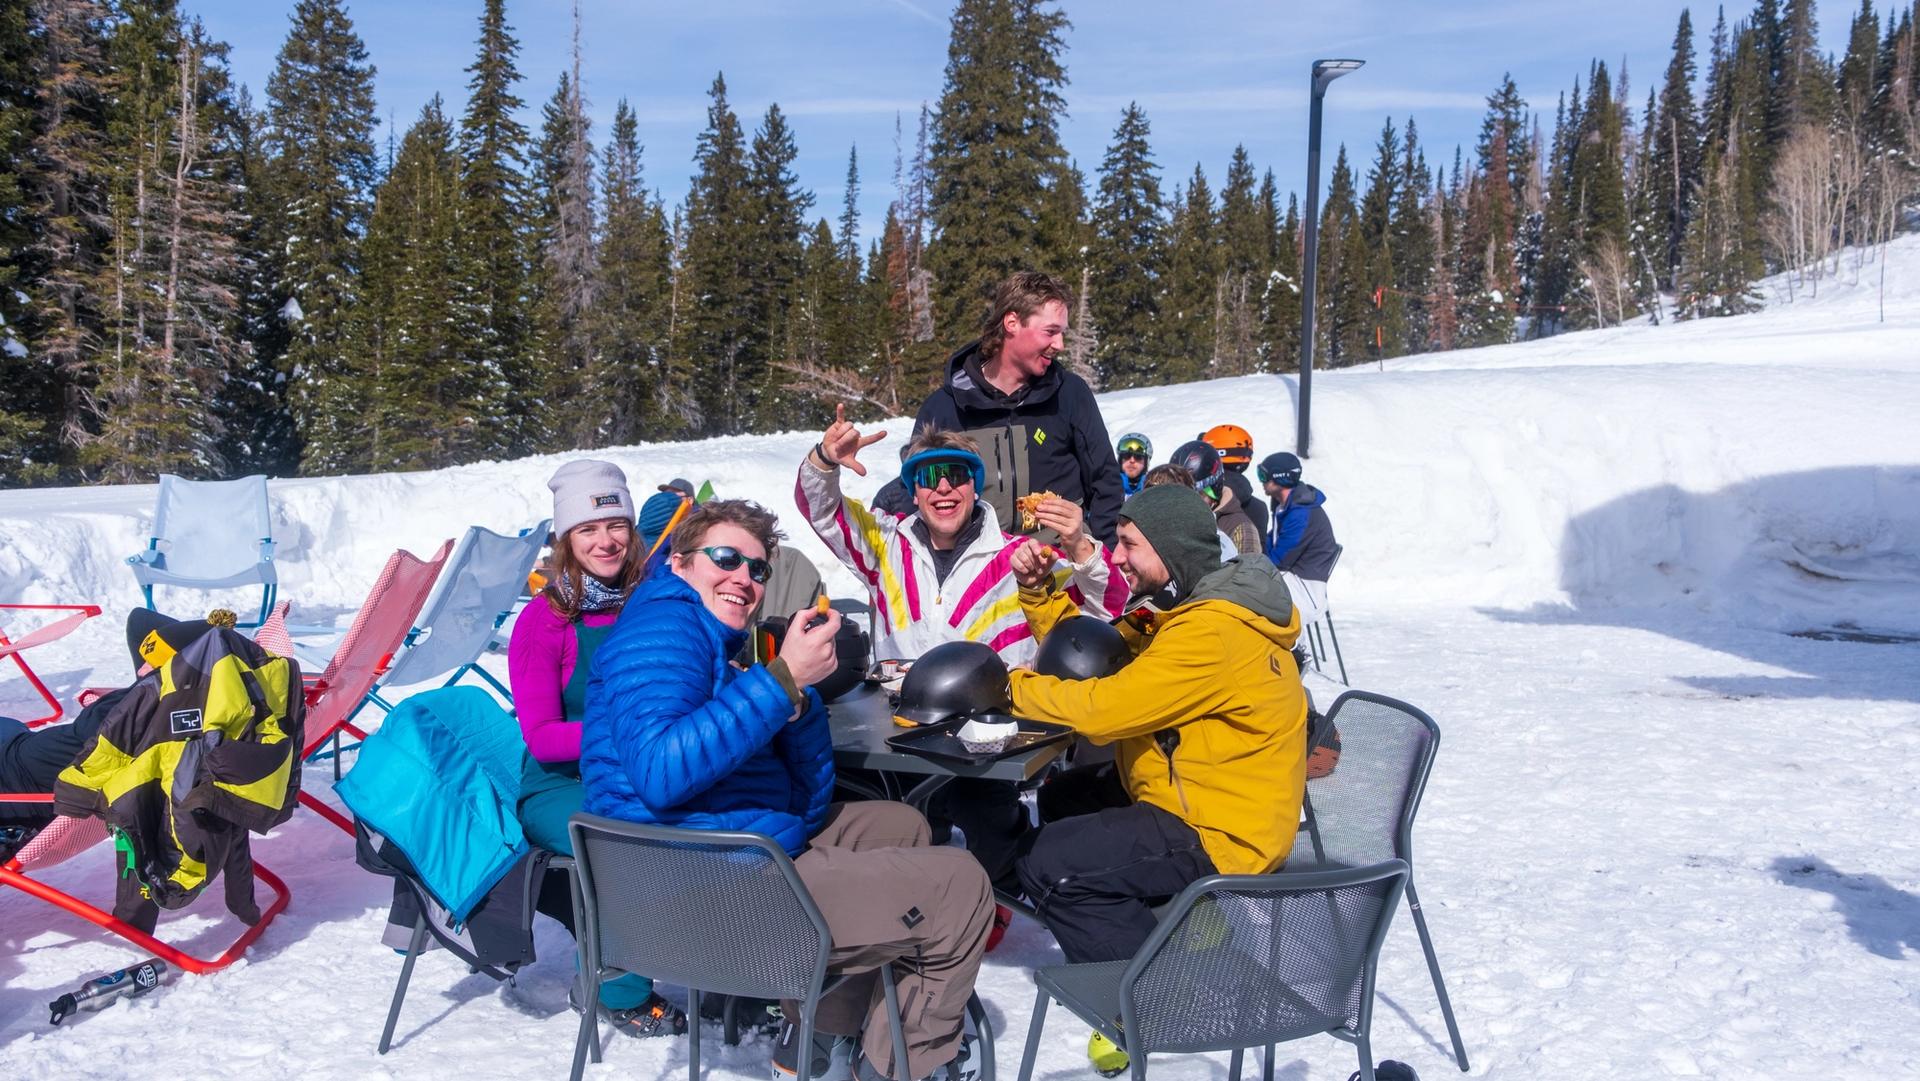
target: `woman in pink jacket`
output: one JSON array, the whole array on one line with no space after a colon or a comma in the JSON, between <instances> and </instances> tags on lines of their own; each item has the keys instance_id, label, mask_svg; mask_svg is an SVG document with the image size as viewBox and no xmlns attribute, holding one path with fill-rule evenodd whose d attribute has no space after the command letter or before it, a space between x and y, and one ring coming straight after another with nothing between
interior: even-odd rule
<instances>
[{"instance_id":1,"label":"woman in pink jacket","mask_svg":"<svg viewBox=\"0 0 1920 1081\"><path fill-rule=\"evenodd\" d=\"M632 587L641 578L646 552L635 532L635 507L622 470L608 462L579 459L562 466L548 482L554 494L552 573L543 591L526 605L515 623L508 647L509 675L516 713L529 751L522 777L518 816L530 842L563 855L573 854L566 823L585 801L579 770L581 731L594 652L611 630ZM685 1030L682 1012L653 992L651 980L634 974L603 983L599 1003L619 1030L635 1036L668 1035ZM571 903L564 889L544 889L540 909L571 926ZM564 875L549 876L564 888Z\"/></svg>"}]
</instances>

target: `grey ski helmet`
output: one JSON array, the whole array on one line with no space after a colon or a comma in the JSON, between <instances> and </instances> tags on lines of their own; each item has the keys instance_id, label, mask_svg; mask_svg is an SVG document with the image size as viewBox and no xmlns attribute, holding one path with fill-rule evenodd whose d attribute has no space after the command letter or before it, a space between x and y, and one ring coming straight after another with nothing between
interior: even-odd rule
<instances>
[{"instance_id":1,"label":"grey ski helmet","mask_svg":"<svg viewBox=\"0 0 1920 1081\"><path fill-rule=\"evenodd\" d=\"M917 659L904 677L895 711L896 716L917 724L933 724L967 714L1011 712L1008 668L996 652L982 642L954 641L936 646Z\"/></svg>"},{"instance_id":2,"label":"grey ski helmet","mask_svg":"<svg viewBox=\"0 0 1920 1081\"><path fill-rule=\"evenodd\" d=\"M1129 650L1121 633L1111 625L1097 618L1082 615L1068 618L1057 623L1040 645L1034 659L1034 670L1040 674L1075 680L1103 678L1116 672L1131 659Z\"/></svg>"}]
</instances>

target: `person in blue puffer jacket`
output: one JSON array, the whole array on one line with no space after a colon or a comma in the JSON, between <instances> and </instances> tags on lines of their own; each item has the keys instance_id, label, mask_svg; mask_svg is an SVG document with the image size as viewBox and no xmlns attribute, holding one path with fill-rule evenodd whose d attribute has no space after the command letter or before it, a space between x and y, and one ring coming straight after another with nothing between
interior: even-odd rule
<instances>
[{"instance_id":1,"label":"person in blue puffer jacket","mask_svg":"<svg viewBox=\"0 0 1920 1081\"><path fill-rule=\"evenodd\" d=\"M747 500L715 500L692 510L670 536L671 556L634 591L595 657L582 732L580 764L587 812L629 821L768 834L786 849L832 931L830 964L837 973L871 973L904 957L915 958L899 979L909 1063L895 1064L883 992L875 979L848 981L818 1006L814 1077L836 1059L847 1063L860 1034L858 1073L868 1081L958 1077L963 1058L962 1022L994 914L986 871L964 849L928 846L928 822L910 806L886 801L832 803L833 748L826 710L810 685L835 671L834 639L842 617L810 607L793 614L776 660L743 668L733 665L772 569L767 559L781 538L773 514ZM800 1057L794 1034L784 1029L775 1047L775 1070L795 1074Z\"/></svg>"}]
</instances>

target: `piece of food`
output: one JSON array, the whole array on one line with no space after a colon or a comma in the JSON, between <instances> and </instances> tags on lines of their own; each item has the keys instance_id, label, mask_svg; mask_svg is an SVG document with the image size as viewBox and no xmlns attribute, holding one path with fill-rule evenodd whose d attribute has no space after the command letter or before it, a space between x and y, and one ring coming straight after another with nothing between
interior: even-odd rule
<instances>
[{"instance_id":1,"label":"piece of food","mask_svg":"<svg viewBox=\"0 0 1920 1081\"><path fill-rule=\"evenodd\" d=\"M1000 722L970 719L960 727L957 736L970 752L978 754L993 753L1003 749L1007 743L1018 731L1018 723L1014 721Z\"/></svg>"},{"instance_id":2,"label":"piece of food","mask_svg":"<svg viewBox=\"0 0 1920 1081\"><path fill-rule=\"evenodd\" d=\"M829 599L824 593L817 597L815 608L818 615L822 616L826 616L830 609L830 603Z\"/></svg>"},{"instance_id":3,"label":"piece of food","mask_svg":"<svg viewBox=\"0 0 1920 1081\"><path fill-rule=\"evenodd\" d=\"M1021 496L1016 499L1016 508L1020 516L1022 531L1030 532L1038 528L1039 524L1036 513L1039 505L1043 500L1061 498L1058 494L1050 491L1045 491Z\"/></svg>"}]
</instances>

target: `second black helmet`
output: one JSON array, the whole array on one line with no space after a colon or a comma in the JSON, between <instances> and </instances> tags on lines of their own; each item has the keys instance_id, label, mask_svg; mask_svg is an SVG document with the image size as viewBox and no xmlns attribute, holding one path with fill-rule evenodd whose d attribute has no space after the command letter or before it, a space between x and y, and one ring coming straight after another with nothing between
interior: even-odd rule
<instances>
[{"instance_id":1,"label":"second black helmet","mask_svg":"<svg viewBox=\"0 0 1920 1081\"><path fill-rule=\"evenodd\" d=\"M995 651L981 642L957 641L935 646L915 661L903 679L895 715L917 724L933 724L966 714L1011 712L1008 668Z\"/></svg>"},{"instance_id":2,"label":"second black helmet","mask_svg":"<svg viewBox=\"0 0 1920 1081\"><path fill-rule=\"evenodd\" d=\"M1102 678L1118 671L1130 658L1130 652L1121 633L1105 621L1082 615L1060 621L1047 635L1039 647L1034 659L1034 670L1040 674L1075 680Z\"/></svg>"}]
</instances>

